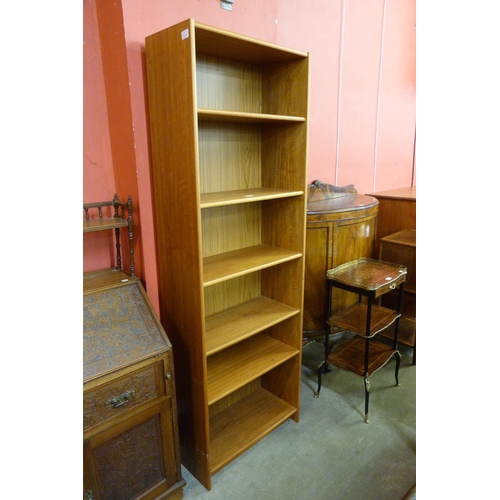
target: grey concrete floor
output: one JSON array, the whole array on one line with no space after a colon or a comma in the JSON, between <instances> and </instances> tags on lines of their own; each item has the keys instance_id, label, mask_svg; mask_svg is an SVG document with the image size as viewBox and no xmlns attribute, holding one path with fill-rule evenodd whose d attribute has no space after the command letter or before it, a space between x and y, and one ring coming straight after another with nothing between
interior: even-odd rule
<instances>
[{"instance_id":1,"label":"grey concrete floor","mask_svg":"<svg viewBox=\"0 0 500 500\"><path fill-rule=\"evenodd\" d=\"M313 342L303 348L300 421L296 422L289 420L212 477L212 490L208 491L182 466L182 472L187 484L184 489L184 499L300 500L401 500L416 481L416 366L411 365L411 350L401 347L402 359L399 375L400 386L395 386L394 372L395 360L391 361L371 378L369 424L364 422L364 392L363 379L335 368L323 376L320 398L312 398L317 386L316 370L323 357L323 346Z\"/></svg>"}]
</instances>

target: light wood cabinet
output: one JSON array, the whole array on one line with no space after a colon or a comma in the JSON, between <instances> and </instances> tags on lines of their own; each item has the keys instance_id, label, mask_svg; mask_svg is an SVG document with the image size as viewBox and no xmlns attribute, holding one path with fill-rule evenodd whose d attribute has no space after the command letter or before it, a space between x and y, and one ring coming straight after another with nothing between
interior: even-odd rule
<instances>
[{"instance_id":1,"label":"light wood cabinet","mask_svg":"<svg viewBox=\"0 0 500 500\"><path fill-rule=\"evenodd\" d=\"M378 192L369 195L376 198L379 202L379 213L376 238L375 241L375 256L379 256L380 246L380 240L385 237L405 229L416 229L416 187L410 187Z\"/></svg>"},{"instance_id":2,"label":"light wood cabinet","mask_svg":"<svg viewBox=\"0 0 500 500\"><path fill-rule=\"evenodd\" d=\"M309 59L307 53L290 50L195 22L191 19L146 37L147 72L162 321L174 345L182 463L207 489L211 489L211 476L289 418L299 421L299 410L305 234Z\"/></svg>"},{"instance_id":3,"label":"light wood cabinet","mask_svg":"<svg viewBox=\"0 0 500 500\"><path fill-rule=\"evenodd\" d=\"M397 263L407 267L407 281L405 287L403 309L399 332L399 343L413 347L413 352L412 363L416 364L416 229L405 229L394 234L383 237L380 241L380 260L384 261ZM393 308L397 302L394 293L389 293L382 298L382 305Z\"/></svg>"}]
</instances>

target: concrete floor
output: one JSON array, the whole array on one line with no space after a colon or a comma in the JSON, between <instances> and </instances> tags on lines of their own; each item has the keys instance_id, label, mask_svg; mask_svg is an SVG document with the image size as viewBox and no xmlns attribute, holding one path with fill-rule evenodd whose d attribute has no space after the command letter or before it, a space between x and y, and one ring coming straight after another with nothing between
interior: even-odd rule
<instances>
[{"instance_id":1,"label":"concrete floor","mask_svg":"<svg viewBox=\"0 0 500 500\"><path fill-rule=\"evenodd\" d=\"M312 398L317 385L316 369L323 357L323 345L312 343L303 348L300 423L289 420L212 477L212 490L208 492L183 466L181 471L187 483L183 491L185 499L296 500L401 500L416 482L416 366L411 365L411 350L401 346L402 360L399 375L400 386L396 388L394 376L395 360L391 361L371 378L369 425L364 422L364 390L363 379L335 368L322 377L322 389L319 399Z\"/></svg>"}]
</instances>

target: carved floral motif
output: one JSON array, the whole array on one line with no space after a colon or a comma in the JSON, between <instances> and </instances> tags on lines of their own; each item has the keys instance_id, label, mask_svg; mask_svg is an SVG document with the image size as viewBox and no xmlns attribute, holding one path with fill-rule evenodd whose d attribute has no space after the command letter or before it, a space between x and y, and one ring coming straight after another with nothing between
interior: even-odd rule
<instances>
[{"instance_id":1,"label":"carved floral motif","mask_svg":"<svg viewBox=\"0 0 500 500\"><path fill-rule=\"evenodd\" d=\"M84 296L83 321L83 337L84 357L83 361L84 381L97 374L102 374L118 367L126 365L130 359L138 360L164 350L168 345L159 328L152 313L146 303L137 283L131 283L130 285L103 291Z\"/></svg>"}]
</instances>

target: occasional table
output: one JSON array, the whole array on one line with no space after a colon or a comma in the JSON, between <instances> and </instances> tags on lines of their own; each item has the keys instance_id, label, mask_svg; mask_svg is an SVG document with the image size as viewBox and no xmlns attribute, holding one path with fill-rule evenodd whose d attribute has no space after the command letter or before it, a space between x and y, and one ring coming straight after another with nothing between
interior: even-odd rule
<instances>
[{"instance_id":1,"label":"occasional table","mask_svg":"<svg viewBox=\"0 0 500 500\"><path fill-rule=\"evenodd\" d=\"M350 306L334 311L327 321L327 325L339 328L352 334L352 337L341 344L330 353L328 347L328 331L325 335L325 358L318 368L318 388L314 397L319 397L322 373L329 371L329 363L364 378L365 390L365 423L369 422L368 413L369 405L370 377L396 355L396 364L395 373L396 385L400 385L398 377L401 356L398 350L398 333L407 269L403 266L365 258L360 258L327 271L330 295L335 287L358 295L358 302ZM377 298L399 287L397 311L373 303ZM374 337L393 324L395 324L392 346L380 341Z\"/></svg>"}]
</instances>

